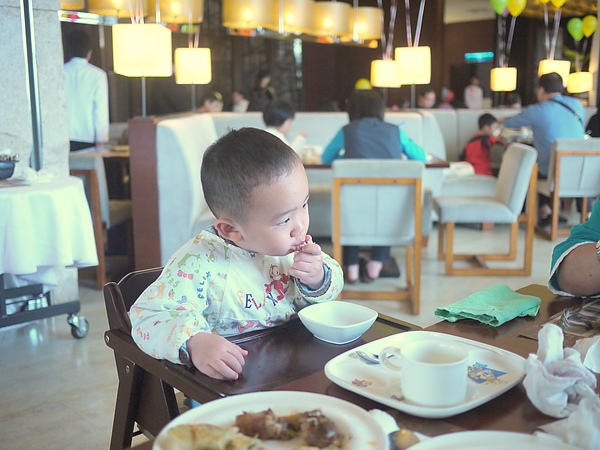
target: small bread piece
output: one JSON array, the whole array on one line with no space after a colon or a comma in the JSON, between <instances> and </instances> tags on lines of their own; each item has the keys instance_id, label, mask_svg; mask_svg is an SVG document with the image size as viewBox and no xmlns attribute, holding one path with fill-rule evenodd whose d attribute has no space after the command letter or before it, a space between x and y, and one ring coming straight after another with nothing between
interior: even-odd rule
<instances>
[{"instance_id":1,"label":"small bread piece","mask_svg":"<svg viewBox=\"0 0 600 450\"><path fill-rule=\"evenodd\" d=\"M168 449L173 450L258 450L263 448L260 440L239 434L237 427L221 427L209 424L184 424L172 428L167 431L169 438Z\"/></svg>"}]
</instances>

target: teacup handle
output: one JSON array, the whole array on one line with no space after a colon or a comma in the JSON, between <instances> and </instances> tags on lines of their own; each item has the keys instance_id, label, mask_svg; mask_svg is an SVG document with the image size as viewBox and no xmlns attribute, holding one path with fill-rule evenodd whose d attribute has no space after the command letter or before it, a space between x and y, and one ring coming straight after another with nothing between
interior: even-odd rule
<instances>
[{"instance_id":1,"label":"teacup handle","mask_svg":"<svg viewBox=\"0 0 600 450\"><path fill-rule=\"evenodd\" d=\"M379 354L379 361L388 369L398 372L402 369L400 365L401 361L401 356L400 349L396 347L385 347Z\"/></svg>"}]
</instances>

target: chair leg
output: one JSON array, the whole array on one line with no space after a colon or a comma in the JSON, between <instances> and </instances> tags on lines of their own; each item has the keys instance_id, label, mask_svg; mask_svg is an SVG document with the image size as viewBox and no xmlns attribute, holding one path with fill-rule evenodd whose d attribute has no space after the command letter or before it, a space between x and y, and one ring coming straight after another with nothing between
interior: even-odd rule
<instances>
[{"instance_id":1,"label":"chair leg","mask_svg":"<svg viewBox=\"0 0 600 450\"><path fill-rule=\"evenodd\" d=\"M119 376L119 380L110 446L111 450L119 450L130 447L132 441L135 418L135 413L138 408L138 404L140 397L140 388L142 384L143 369L122 357L115 355L116 364Z\"/></svg>"},{"instance_id":2,"label":"chair leg","mask_svg":"<svg viewBox=\"0 0 600 450\"><path fill-rule=\"evenodd\" d=\"M439 222L438 223L438 260L444 260L445 256L444 255L444 229L445 223L444 225L441 221Z\"/></svg>"},{"instance_id":3,"label":"chair leg","mask_svg":"<svg viewBox=\"0 0 600 450\"><path fill-rule=\"evenodd\" d=\"M446 275L451 275L454 271L453 266L454 256L453 247L454 235L454 231L455 223L444 223L446 239L445 252L445 271Z\"/></svg>"},{"instance_id":4,"label":"chair leg","mask_svg":"<svg viewBox=\"0 0 600 450\"><path fill-rule=\"evenodd\" d=\"M588 205L588 197L583 197L581 200L581 206L580 223L583 223L587 221Z\"/></svg>"}]
</instances>

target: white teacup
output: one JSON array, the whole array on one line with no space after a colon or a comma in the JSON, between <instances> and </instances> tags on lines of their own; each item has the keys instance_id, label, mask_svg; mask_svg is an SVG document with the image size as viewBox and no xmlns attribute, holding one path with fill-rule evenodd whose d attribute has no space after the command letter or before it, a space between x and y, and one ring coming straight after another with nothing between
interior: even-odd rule
<instances>
[{"instance_id":1,"label":"white teacup","mask_svg":"<svg viewBox=\"0 0 600 450\"><path fill-rule=\"evenodd\" d=\"M386 368L397 372L401 372L400 383L403 395L408 402L427 407L447 407L459 404L465 400L467 384L468 358L469 351L459 343L450 340L436 339L422 339L406 343L400 347L387 347L379 354L379 359Z\"/></svg>"}]
</instances>

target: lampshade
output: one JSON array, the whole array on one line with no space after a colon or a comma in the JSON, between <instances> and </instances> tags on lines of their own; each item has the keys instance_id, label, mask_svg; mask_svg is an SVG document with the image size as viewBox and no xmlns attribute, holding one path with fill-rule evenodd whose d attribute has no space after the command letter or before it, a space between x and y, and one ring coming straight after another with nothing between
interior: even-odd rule
<instances>
[{"instance_id":1,"label":"lampshade","mask_svg":"<svg viewBox=\"0 0 600 450\"><path fill-rule=\"evenodd\" d=\"M308 34L313 30L314 11L315 0L281 0L282 9L280 12L280 0L274 0L272 18L267 28L285 33L295 34L302 33ZM280 18L282 27L280 30Z\"/></svg>"},{"instance_id":2,"label":"lampshade","mask_svg":"<svg viewBox=\"0 0 600 450\"><path fill-rule=\"evenodd\" d=\"M544 74L554 72L558 73L562 77L563 83L566 87L570 70L570 61L558 60L541 60L539 64L538 71L538 77Z\"/></svg>"},{"instance_id":3,"label":"lampshade","mask_svg":"<svg viewBox=\"0 0 600 450\"><path fill-rule=\"evenodd\" d=\"M74 10L79 10L84 9L85 5L85 4L84 0L69 0L67 1L61 1L60 4L60 9L69 11Z\"/></svg>"},{"instance_id":4,"label":"lampshade","mask_svg":"<svg viewBox=\"0 0 600 450\"><path fill-rule=\"evenodd\" d=\"M204 0L159 0L160 22L181 24L192 23L194 24L203 22ZM150 18L156 19L156 0L149 0L149 7L148 14Z\"/></svg>"},{"instance_id":5,"label":"lampshade","mask_svg":"<svg viewBox=\"0 0 600 450\"><path fill-rule=\"evenodd\" d=\"M588 72L575 72L568 75L567 91L570 93L580 93L587 92L591 90L593 86L593 77L592 73Z\"/></svg>"},{"instance_id":6,"label":"lampshade","mask_svg":"<svg viewBox=\"0 0 600 450\"><path fill-rule=\"evenodd\" d=\"M314 28L312 34L319 36L343 36L351 34L349 26L350 22L351 8L349 3L328 1L315 2L314 15Z\"/></svg>"},{"instance_id":7,"label":"lampshade","mask_svg":"<svg viewBox=\"0 0 600 450\"><path fill-rule=\"evenodd\" d=\"M376 7L359 7L353 9L350 14L350 29L353 34L353 39L363 40L380 39L383 31L383 10ZM354 21L356 13L356 27Z\"/></svg>"},{"instance_id":8,"label":"lampshade","mask_svg":"<svg viewBox=\"0 0 600 450\"><path fill-rule=\"evenodd\" d=\"M517 82L517 69L513 67L507 67L505 68L495 68L491 69L490 76L491 91L512 91L516 90Z\"/></svg>"},{"instance_id":9,"label":"lampshade","mask_svg":"<svg viewBox=\"0 0 600 450\"><path fill-rule=\"evenodd\" d=\"M371 85L376 87L397 88L401 86L400 82L398 80L398 76L397 72L398 66L397 62L393 60L373 60L371 63Z\"/></svg>"},{"instance_id":10,"label":"lampshade","mask_svg":"<svg viewBox=\"0 0 600 450\"><path fill-rule=\"evenodd\" d=\"M254 29L260 27L267 27L272 21L273 7L272 2L263 0L223 0L222 9L222 24L224 27L238 29Z\"/></svg>"},{"instance_id":11,"label":"lampshade","mask_svg":"<svg viewBox=\"0 0 600 450\"><path fill-rule=\"evenodd\" d=\"M103 16L112 16L124 18L129 18L133 15L137 15L135 8L137 2L130 0L88 0L88 11ZM142 14L148 12L148 0L140 0L142 5Z\"/></svg>"},{"instance_id":12,"label":"lampshade","mask_svg":"<svg viewBox=\"0 0 600 450\"><path fill-rule=\"evenodd\" d=\"M162 25L156 24L117 24L112 26L113 46L113 61L114 71L119 74L131 77L150 76L167 77L172 75L172 48L171 31Z\"/></svg>"},{"instance_id":13,"label":"lampshade","mask_svg":"<svg viewBox=\"0 0 600 450\"><path fill-rule=\"evenodd\" d=\"M175 75L177 84L206 84L210 83L212 79L211 72L211 52L209 48L177 48L175 51Z\"/></svg>"},{"instance_id":14,"label":"lampshade","mask_svg":"<svg viewBox=\"0 0 600 450\"><path fill-rule=\"evenodd\" d=\"M398 75L400 84L429 84L431 80L431 51L429 46L421 46L419 47L400 47L395 49L395 59L398 65Z\"/></svg>"}]
</instances>

